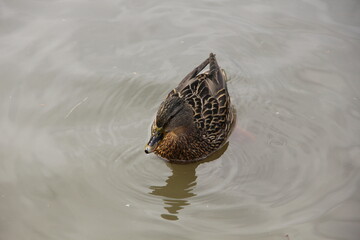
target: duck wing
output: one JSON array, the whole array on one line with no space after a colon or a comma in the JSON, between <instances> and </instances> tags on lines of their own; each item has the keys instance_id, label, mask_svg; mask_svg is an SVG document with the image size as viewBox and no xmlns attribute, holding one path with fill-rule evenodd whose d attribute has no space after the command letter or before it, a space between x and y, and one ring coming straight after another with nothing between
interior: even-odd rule
<instances>
[{"instance_id":1,"label":"duck wing","mask_svg":"<svg viewBox=\"0 0 360 240\"><path fill-rule=\"evenodd\" d=\"M215 55L211 53L208 59L207 59L186 76L180 83L178 87L173 90L169 95L176 95L182 99L192 108L194 121L201 133L203 138L208 140L216 146L221 144L228 135L230 129L229 122L229 111L232 110L230 100L225 81L226 76L221 70L216 61ZM210 70L202 74L198 74L209 64L210 64Z\"/></svg>"},{"instance_id":2,"label":"duck wing","mask_svg":"<svg viewBox=\"0 0 360 240\"><path fill-rule=\"evenodd\" d=\"M205 80L208 87L212 94L214 94L219 90L223 88L227 89L226 84L226 77L225 73L221 70L216 60L215 55L216 54L210 53L209 57L203 62L198 66L195 68L188 74L185 77L179 84L175 89L177 92L181 92L182 90L193 82L199 80ZM204 73L207 75L206 79L206 81L200 73L209 63L210 65L210 70Z\"/></svg>"}]
</instances>

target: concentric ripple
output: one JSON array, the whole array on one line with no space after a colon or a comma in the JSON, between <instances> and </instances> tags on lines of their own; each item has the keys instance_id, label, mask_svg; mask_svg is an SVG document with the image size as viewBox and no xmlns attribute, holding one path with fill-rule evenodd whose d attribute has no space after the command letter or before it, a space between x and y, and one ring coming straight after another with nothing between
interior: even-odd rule
<instances>
[{"instance_id":1,"label":"concentric ripple","mask_svg":"<svg viewBox=\"0 0 360 240\"><path fill-rule=\"evenodd\" d=\"M88 170L95 171L103 178L102 184L97 184L97 191L103 192L103 184L108 185L106 189L114 189L112 194L121 200L123 205L135 211L144 219L155 218L180 222L180 226L188 231L195 231L206 228L208 232L217 233L226 225L230 234L238 234L249 235L279 230L297 224L303 224L316 219L351 196L354 190L354 184L358 179L357 172L341 165L338 158L329 162L329 155L333 147L343 140L342 129L334 127L335 122L324 125L326 115L319 111L310 111L306 102L321 105L322 99L311 97L306 98L312 91L294 82L281 82L276 88L272 86L249 90L249 82L239 76L233 75L229 83L230 92L238 113L238 123L227 145L212 160L188 165L176 165L167 163L153 155L144 155L143 148L147 140L150 124L157 106L171 88L156 82L149 84L141 75L128 79L124 78L122 88L115 90L111 87L116 83L109 82L103 91L109 89L107 97L94 105L93 118L99 115L99 121L75 130L77 142L81 143L77 157L92 159L92 167L88 166ZM331 94L338 94L341 103L342 95L333 90ZM109 115L113 116L110 121L103 118ZM292 74L300 74L293 70ZM332 131L327 131L330 126ZM142 96L146 96L144 102Z\"/></svg>"},{"instance_id":2,"label":"concentric ripple","mask_svg":"<svg viewBox=\"0 0 360 240\"><path fill-rule=\"evenodd\" d=\"M1 120L0 125L0 239L157 239L224 239L228 240L311 239L359 240L360 124L359 64L360 60L358 4L353 1L163 1L87 1L83 0L61 1L30 1L19 0L0 2L0 70L1 74L0 101ZM185 75L208 56L212 51L229 76L228 89L237 112L237 125L227 145L205 161L186 165L175 165L143 152L148 139L152 120L159 105L169 91L177 85Z\"/></svg>"}]
</instances>

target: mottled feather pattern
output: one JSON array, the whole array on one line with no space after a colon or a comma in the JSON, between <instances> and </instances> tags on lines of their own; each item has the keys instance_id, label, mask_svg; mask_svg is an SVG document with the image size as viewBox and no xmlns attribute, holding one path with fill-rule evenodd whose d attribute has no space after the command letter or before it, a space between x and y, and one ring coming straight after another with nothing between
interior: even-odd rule
<instances>
[{"instance_id":1,"label":"mottled feather pattern","mask_svg":"<svg viewBox=\"0 0 360 240\"><path fill-rule=\"evenodd\" d=\"M226 75L224 71L220 69L215 59L215 55L211 53L208 58L185 77L176 88L169 93L166 99L161 105L158 114L153 126L162 126L162 122L166 121L170 114L166 110L168 105L175 109L175 104L171 103L174 99L181 100L190 113L192 112L191 118L195 128L186 135L166 134L154 152L158 155L172 162L191 162L201 160L218 149L225 144L235 122L235 111L231 104L226 85ZM208 65L210 65L210 70L204 73L199 73ZM157 125L156 121L159 121Z\"/></svg>"},{"instance_id":2,"label":"mottled feather pattern","mask_svg":"<svg viewBox=\"0 0 360 240\"><path fill-rule=\"evenodd\" d=\"M208 140L213 148L217 148L228 135L228 131L223 131L227 122L230 124L231 120L227 118L230 101L226 89L221 89L213 96L210 95L209 87L206 81L210 81L208 72L197 76L195 81L194 81L183 89L178 94L179 97L184 99L186 103L190 105L193 110L194 117L194 121L199 129L204 140ZM176 90L172 91L176 93Z\"/></svg>"}]
</instances>

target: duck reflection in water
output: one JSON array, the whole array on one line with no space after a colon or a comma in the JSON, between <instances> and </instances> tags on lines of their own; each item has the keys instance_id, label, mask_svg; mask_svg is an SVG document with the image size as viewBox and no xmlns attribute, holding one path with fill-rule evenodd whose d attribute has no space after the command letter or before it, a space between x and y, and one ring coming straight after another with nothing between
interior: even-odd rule
<instances>
[{"instance_id":1,"label":"duck reflection in water","mask_svg":"<svg viewBox=\"0 0 360 240\"><path fill-rule=\"evenodd\" d=\"M167 165L172 171L172 175L167 178L165 186L150 186L151 191L150 194L163 197L164 204L165 204L164 208L168 213L161 214L161 217L168 220L178 220L178 216L179 210L183 209L186 206L190 205L190 198L197 195L193 191L197 183L196 182L197 177L196 174L196 168L201 164L205 162L209 162L214 160L220 157L226 150L228 146L227 142L223 147L203 161L184 165L167 163Z\"/></svg>"}]
</instances>

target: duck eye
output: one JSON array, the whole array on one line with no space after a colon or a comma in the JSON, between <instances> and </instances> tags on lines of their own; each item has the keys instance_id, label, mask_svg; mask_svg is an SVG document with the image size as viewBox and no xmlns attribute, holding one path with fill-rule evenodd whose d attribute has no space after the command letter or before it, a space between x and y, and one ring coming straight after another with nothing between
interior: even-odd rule
<instances>
[{"instance_id":1,"label":"duck eye","mask_svg":"<svg viewBox=\"0 0 360 240\"><path fill-rule=\"evenodd\" d=\"M160 136L162 133L163 135L164 129L162 128L154 127L152 131L153 135Z\"/></svg>"}]
</instances>

